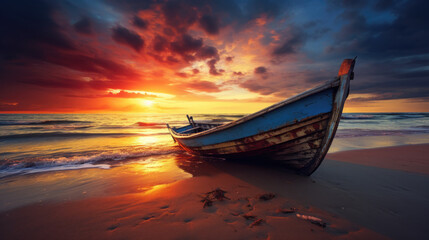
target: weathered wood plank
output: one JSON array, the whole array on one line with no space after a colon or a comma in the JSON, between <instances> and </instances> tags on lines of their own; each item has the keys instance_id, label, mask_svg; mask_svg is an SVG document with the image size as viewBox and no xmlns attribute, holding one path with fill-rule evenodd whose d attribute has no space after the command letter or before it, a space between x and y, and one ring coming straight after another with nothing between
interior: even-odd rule
<instances>
[{"instance_id":1,"label":"weathered wood plank","mask_svg":"<svg viewBox=\"0 0 429 240\"><path fill-rule=\"evenodd\" d=\"M320 140L316 140L302 143L303 144L298 144L289 148L284 149L276 153L279 154L286 154L299 152L308 150L317 149L320 147L322 140L323 139L318 139Z\"/></svg>"},{"instance_id":2,"label":"weathered wood plank","mask_svg":"<svg viewBox=\"0 0 429 240\"><path fill-rule=\"evenodd\" d=\"M318 116L302 122L295 124L286 126L280 129L277 129L269 132L263 133L242 139L238 139L234 141L232 141L200 147L193 147L192 149L195 151L199 151L219 149L229 147L233 147L245 144L246 145L255 142L260 141L279 136L279 135L294 131L294 130L311 125L314 128L325 129L327 124L327 119L329 118L329 114L325 114Z\"/></svg>"},{"instance_id":3,"label":"weathered wood plank","mask_svg":"<svg viewBox=\"0 0 429 240\"><path fill-rule=\"evenodd\" d=\"M216 149L204 150L202 151L198 149L189 148L195 151L205 154L215 155L228 154L234 154L253 151L271 147L289 142L293 140L308 136L313 134L324 130L321 130L309 127L302 127L304 128L296 129L292 132L287 132L283 134L277 136L273 136L264 140L255 142L240 142L234 141L235 145L227 147L221 147Z\"/></svg>"}]
</instances>

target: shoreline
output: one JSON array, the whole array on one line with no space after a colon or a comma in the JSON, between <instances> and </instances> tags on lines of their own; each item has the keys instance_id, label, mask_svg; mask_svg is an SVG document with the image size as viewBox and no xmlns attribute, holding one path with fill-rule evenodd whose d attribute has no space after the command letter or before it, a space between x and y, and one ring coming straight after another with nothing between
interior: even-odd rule
<instances>
[{"instance_id":1,"label":"shoreline","mask_svg":"<svg viewBox=\"0 0 429 240\"><path fill-rule=\"evenodd\" d=\"M143 237L160 239L179 238L195 239L199 238L212 239L221 237L227 239L248 238L264 238L279 239L287 235L303 239L379 239L388 238L399 239L409 237L417 239L427 236L428 232L424 227L429 192L425 187L429 182L428 173L418 173L414 170L425 164L424 158L429 152L429 144L421 144L372 149L354 150L328 154L322 166L310 177L303 177L281 168L250 163L204 160L187 155L173 154L161 161L157 160L143 163L131 163L110 169L86 169L18 176L0 180L0 194L11 198L3 200L0 215L0 230L7 239L21 239L30 237L36 239L62 237L73 238L139 238ZM213 201L212 206L204 208L201 201L205 194L218 188L228 192L224 194L229 200ZM301 218L295 214L316 217L328 225L324 228ZM274 193L275 198L265 201L259 200L259 195ZM389 162L387 158L394 158L397 169L385 167ZM299 209L291 214L281 212L292 208ZM14 207L4 208L6 203L20 203ZM410 163L405 167L400 164L400 158ZM415 157L418 161L410 162L406 159ZM245 215L254 216L246 220ZM418 147L420 151L410 151Z\"/></svg>"}]
</instances>

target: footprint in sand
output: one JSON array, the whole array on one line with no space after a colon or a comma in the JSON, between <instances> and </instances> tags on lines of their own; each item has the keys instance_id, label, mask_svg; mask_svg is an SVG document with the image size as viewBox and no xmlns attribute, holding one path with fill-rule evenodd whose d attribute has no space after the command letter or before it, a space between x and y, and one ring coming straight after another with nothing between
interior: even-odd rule
<instances>
[{"instance_id":1,"label":"footprint in sand","mask_svg":"<svg viewBox=\"0 0 429 240\"><path fill-rule=\"evenodd\" d=\"M116 227L117 229L119 225L112 225L108 227L107 230L112 231L116 229Z\"/></svg>"}]
</instances>

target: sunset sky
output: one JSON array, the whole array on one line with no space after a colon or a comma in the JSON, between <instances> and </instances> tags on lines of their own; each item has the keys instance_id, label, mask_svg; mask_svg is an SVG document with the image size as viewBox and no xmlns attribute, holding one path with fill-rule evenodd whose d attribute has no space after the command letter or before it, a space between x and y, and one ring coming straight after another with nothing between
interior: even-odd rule
<instances>
[{"instance_id":1,"label":"sunset sky","mask_svg":"<svg viewBox=\"0 0 429 240\"><path fill-rule=\"evenodd\" d=\"M192 0L188 1L90 0L60 0L56 1L26 0L19 1L7 0L0 3L0 112L44 113L72 112L209 113L251 113L331 79L335 76L343 59L358 56L354 79L351 83L351 92L344 112L408 112L429 111L429 1L395 1L391 0L365 1L348 0L272 1Z\"/></svg>"}]
</instances>

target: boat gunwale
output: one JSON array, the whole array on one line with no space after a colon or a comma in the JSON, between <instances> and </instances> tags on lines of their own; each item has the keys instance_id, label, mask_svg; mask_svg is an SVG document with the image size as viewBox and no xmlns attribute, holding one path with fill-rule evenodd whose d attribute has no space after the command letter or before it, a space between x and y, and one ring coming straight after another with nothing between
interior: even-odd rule
<instances>
[{"instance_id":1,"label":"boat gunwale","mask_svg":"<svg viewBox=\"0 0 429 240\"><path fill-rule=\"evenodd\" d=\"M283 106L297 101L301 99L314 94L340 85L341 76L338 76L331 80L314 88L308 90L296 95L274 104L261 110L243 117L237 120L232 121L228 123L218 126L212 128L201 132L188 134L182 134L175 131L174 128L167 126L172 136L175 138L181 139L194 138L210 134L216 132L224 130L235 126L260 116L268 112L270 112Z\"/></svg>"},{"instance_id":2,"label":"boat gunwale","mask_svg":"<svg viewBox=\"0 0 429 240\"><path fill-rule=\"evenodd\" d=\"M245 143L243 142L250 137L254 138L256 136L267 134L270 136L251 142L252 143L262 141L274 137L285 134L288 132L307 127L308 126L314 124L320 123L326 120L328 122L331 117L331 113L329 111L328 113L324 113L317 115L305 118L296 123L292 123L286 124L275 129L251 136L233 140L221 143L213 144L209 145L192 147L188 146L188 147L195 151L203 151L214 150L223 148L228 147L239 146L249 144L249 142ZM227 143L232 143L232 142L236 144L225 146L218 146ZM288 129L288 131L284 131L283 129ZM237 143L237 141L242 142L244 143ZM274 131L277 134L273 134Z\"/></svg>"}]
</instances>

